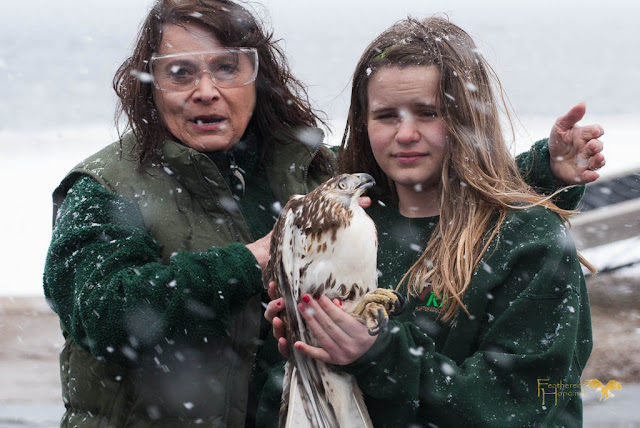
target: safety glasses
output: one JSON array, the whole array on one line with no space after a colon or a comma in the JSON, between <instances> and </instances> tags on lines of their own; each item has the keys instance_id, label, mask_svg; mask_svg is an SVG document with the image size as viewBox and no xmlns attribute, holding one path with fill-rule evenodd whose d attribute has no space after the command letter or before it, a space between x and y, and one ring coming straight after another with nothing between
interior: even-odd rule
<instances>
[{"instance_id":1,"label":"safety glasses","mask_svg":"<svg viewBox=\"0 0 640 428\"><path fill-rule=\"evenodd\" d=\"M180 92L189 90L198 85L204 72L208 74L215 85L221 88L233 88L243 86L255 81L258 71L258 57L256 48L227 48L218 50L180 53L160 56L153 54L150 63L150 70L155 86L161 90L171 92Z\"/></svg>"}]
</instances>

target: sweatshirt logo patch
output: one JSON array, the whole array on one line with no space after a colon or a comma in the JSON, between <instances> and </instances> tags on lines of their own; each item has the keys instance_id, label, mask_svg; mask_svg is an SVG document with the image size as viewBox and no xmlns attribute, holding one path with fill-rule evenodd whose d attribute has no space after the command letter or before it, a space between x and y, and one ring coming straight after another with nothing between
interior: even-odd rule
<instances>
[{"instance_id":1,"label":"sweatshirt logo patch","mask_svg":"<svg viewBox=\"0 0 640 428\"><path fill-rule=\"evenodd\" d=\"M432 289L432 283L426 283L422 292L418 298L418 302L419 302L416 306L416 310L420 311L424 311L440 313L443 311L442 304L446 298L442 298L438 297Z\"/></svg>"}]
</instances>

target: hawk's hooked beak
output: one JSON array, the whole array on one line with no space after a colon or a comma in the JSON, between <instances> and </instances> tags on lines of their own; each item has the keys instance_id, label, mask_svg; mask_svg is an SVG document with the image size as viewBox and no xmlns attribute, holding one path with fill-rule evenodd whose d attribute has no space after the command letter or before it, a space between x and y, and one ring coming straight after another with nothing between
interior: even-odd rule
<instances>
[{"instance_id":1,"label":"hawk's hooked beak","mask_svg":"<svg viewBox=\"0 0 640 428\"><path fill-rule=\"evenodd\" d=\"M370 175L366 173L358 173L356 174L352 174L360 180L360 182L355 188L356 190L361 189L365 190L375 185L375 181L373 177Z\"/></svg>"}]
</instances>

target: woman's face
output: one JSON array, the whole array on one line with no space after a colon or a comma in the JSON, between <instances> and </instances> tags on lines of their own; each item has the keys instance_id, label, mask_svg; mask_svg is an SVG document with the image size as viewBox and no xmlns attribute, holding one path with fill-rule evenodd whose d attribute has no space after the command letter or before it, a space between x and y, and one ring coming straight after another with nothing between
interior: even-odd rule
<instances>
[{"instance_id":1,"label":"woman's face","mask_svg":"<svg viewBox=\"0 0 640 428\"><path fill-rule=\"evenodd\" d=\"M207 73L203 73L199 83L182 92L169 92L154 88L153 95L154 101L161 118L172 135L184 144L202 152L207 152L231 149L240 139L244 133L252 116L256 102L256 91L255 82L234 88L218 88ZM213 34L203 26L185 23L184 27L172 24L164 24L160 50L156 52L158 56L198 51L209 51L224 48Z\"/></svg>"},{"instance_id":2,"label":"woman's face","mask_svg":"<svg viewBox=\"0 0 640 428\"><path fill-rule=\"evenodd\" d=\"M368 84L368 134L372 150L377 163L388 177L398 186L403 186L416 191L428 190L439 184L441 173L445 146L448 134L442 119L437 116L436 111L439 72L435 66L411 66L403 68L383 68L375 73Z\"/></svg>"}]
</instances>

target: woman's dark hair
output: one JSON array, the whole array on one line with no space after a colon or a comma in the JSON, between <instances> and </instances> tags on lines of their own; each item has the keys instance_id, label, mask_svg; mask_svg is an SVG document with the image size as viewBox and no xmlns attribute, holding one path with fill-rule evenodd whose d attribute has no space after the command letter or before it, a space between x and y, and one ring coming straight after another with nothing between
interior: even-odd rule
<instances>
[{"instance_id":1,"label":"woman's dark hair","mask_svg":"<svg viewBox=\"0 0 640 428\"><path fill-rule=\"evenodd\" d=\"M260 144L269 145L296 139L295 127L312 127L324 122L310 104L306 87L292 75L286 57L273 39L273 33L265 33L261 25L249 11L237 3L227 0L158 0L150 11L141 28L132 54L120 67L114 76L113 85L119 100L116 112L116 126L124 115L127 119L125 129L119 133L121 137L128 131L134 132L139 149L137 154L140 167L157 158L163 141L169 134L158 113L153 98L153 88L149 74L149 62L153 53L157 52L161 44L163 25L168 23L177 25L196 24L209 28L220 43L228 47L252 47L257 49L259 60L259 68L256 84L257 97L255 110L248 126L257 137ZM311 167L327 174L329 166L329 156L325 150L319 150Z\"/></svg>"}]
</instances>

